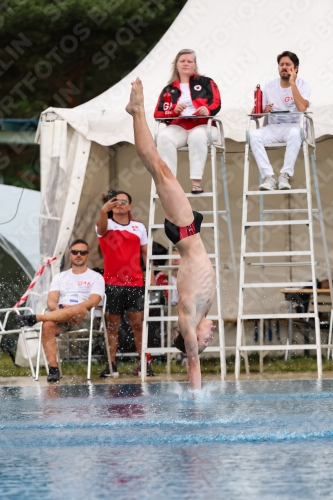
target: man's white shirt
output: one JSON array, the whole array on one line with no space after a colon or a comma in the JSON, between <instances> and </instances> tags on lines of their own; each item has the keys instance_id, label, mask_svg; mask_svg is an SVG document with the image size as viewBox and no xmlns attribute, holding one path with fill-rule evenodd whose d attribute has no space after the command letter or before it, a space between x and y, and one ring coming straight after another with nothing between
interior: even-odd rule
<instances>
[{"instance_id":1,"label":"man's white shirt","mask_svg":"<svg viewBox=\"0 0 333 500\"><path fill-rule=\"evenodd\" d=\"M69 305L74 305L80 303L89 299L91 294L98 294L102 300L105 292L105 285L103 277L98 273L88 268L87 271L81 274L74 274L71 269L57 274L53 279L49 291L59 291L60 293L58 304Z\"/></svg>"},{"instance_id":2,"label":"man's white shirt","mask_svg":"<svg viewBox=\"0 0 333 500\"><path fill-rule=\"evenodd\" d=\"M291 123L299 124L299 116L292 113L298 113L298 110L294 101L291 87L285 88L281 87L280 78L278 78L268 83L267 83L263 90L263 109L269 104L273 103L274 105L271 111L289 111L289 113L278 115L270 114L268 118L268 125L274 124ZM296 86L302 98L310 102L311 89L309 84L300 78L296 78Z\"/></svg>"}]
</instances>

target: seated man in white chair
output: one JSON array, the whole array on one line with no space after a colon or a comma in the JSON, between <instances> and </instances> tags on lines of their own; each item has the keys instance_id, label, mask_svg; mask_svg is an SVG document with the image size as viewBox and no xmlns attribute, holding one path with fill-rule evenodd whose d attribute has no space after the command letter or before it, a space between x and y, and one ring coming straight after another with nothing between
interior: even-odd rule
<instances>
[{"instance_id":1,"label":"seated man in white chair","mask_svg":"<svg viewBox=\"0 0 333 500\"><path fill-rule=\"evenodd\" d=\"M49 366L48 382L58 382L60 378L60 373L57 362L57 345L55 337L61 333L72 330L90 327L89 311L98 305L104 296L105 286L103 277L98 273L88 268L87 263L89 256L89 247L86 241L77 238L70 246L70 260L73 268L56 275L52 280L47 300L48 310L45 314L27 315L17 315L15 319L18 327L31 326L38 322L43 322L42 335L43 346Z\"/></svg>"},{"instance_id":2,"label":"seated man in white chair","mask_svg":"<svg viewBox=\"0 0 333 500\"><path fill-rule=\"evenodd\" d=\"M311 90L309 84L298 77L299 60L296 54L289 51L285 51L277 57L278 69L280 77L266 84L263 90L263 98L262 105L264 113L283 111L283 114L273 114L268 117L268 124L264 127L254 130L250 134L250 145L258 166L263 181L258 190L271 190L278 189L287 190L291 189L288 178L294 175L294 167L301 145L299 117L293 113L304 112L308 109ZM265 149L264 145L271 143L287 143L283 167L281 171L277 182L274 176L274 172Z\"/></svg>"}]
</instances>

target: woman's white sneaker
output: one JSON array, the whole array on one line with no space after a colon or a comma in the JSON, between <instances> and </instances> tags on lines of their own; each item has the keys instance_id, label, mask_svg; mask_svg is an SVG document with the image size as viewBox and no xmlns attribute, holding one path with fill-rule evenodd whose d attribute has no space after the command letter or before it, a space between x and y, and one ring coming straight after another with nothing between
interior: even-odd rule
<instances>
[{"instance_id":1,"label":"woman's white sneaker","mask_svg":"<svg viewBox=\"0 0 333 500\"><path fill-rule=\"evenodd\" d=\"M259 186L259 190L273 190L277 188L277 183L275 178L273 177L267 177L263 179L263 183Z\"/></svg>"},{"instance_id":2,"label":"woman's white sneaker","mask_svg":"<svg viewBox=\"0 0 333 500\"><path fill-rule=\"evenodd\" d=\"M289 183L289 175L285 173L282 173L278 178L278 189L281 190L289 190L291 189L291 185Z\"/></svg>"}]
</instances>

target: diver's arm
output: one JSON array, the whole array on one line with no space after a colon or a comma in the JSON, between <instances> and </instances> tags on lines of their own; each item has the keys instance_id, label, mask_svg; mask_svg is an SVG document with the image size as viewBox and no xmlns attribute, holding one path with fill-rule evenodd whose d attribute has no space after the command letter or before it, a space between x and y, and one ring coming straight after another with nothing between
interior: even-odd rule
<instances>
[{"instance_id":1,"label":"diver's arm","mask_svg":"<svg viewBox=\"0 0 333 500\"><path fill-rule=\"evenodd\" d=\"M195 316L195 309L191 304L188 308L181 299L179 302L179 315L178 322L180 331L184 339L187 358L187 363L186 365L189 378L190 386L192 390L201 390L201 379L200 362L198 350L198 343L196 333Z\"/></svg>"}]
</instances>

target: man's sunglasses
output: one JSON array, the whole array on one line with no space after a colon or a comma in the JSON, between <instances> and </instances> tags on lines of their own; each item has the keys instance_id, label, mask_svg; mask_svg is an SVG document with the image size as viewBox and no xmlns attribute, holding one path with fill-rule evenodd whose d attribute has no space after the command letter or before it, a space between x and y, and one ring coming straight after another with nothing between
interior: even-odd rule
<instances>
[{"instance_id":1,"label":"man's sunglasses","mask_svg":"<svg viewBox=\"0 0 333 500\"><path fill-rule=\"evenodd\" d=\"M75 256L79 254L83 256L87 255L89 253L86 249L86 251L76 250L72 250L69 252L73 255L75 255Z\"/></svg>"},{"instance_id":2,"label":"man's sunglasses","mask_svg":"<svg viewBox=\"0 0 333 500\"><path fill-rule=\"evenodd\" d=\"M123 205L125 205L129 202L127 200L123 199L116 199L117 202L119 203L119 202Z\"/></svg>"}]
</instances>

